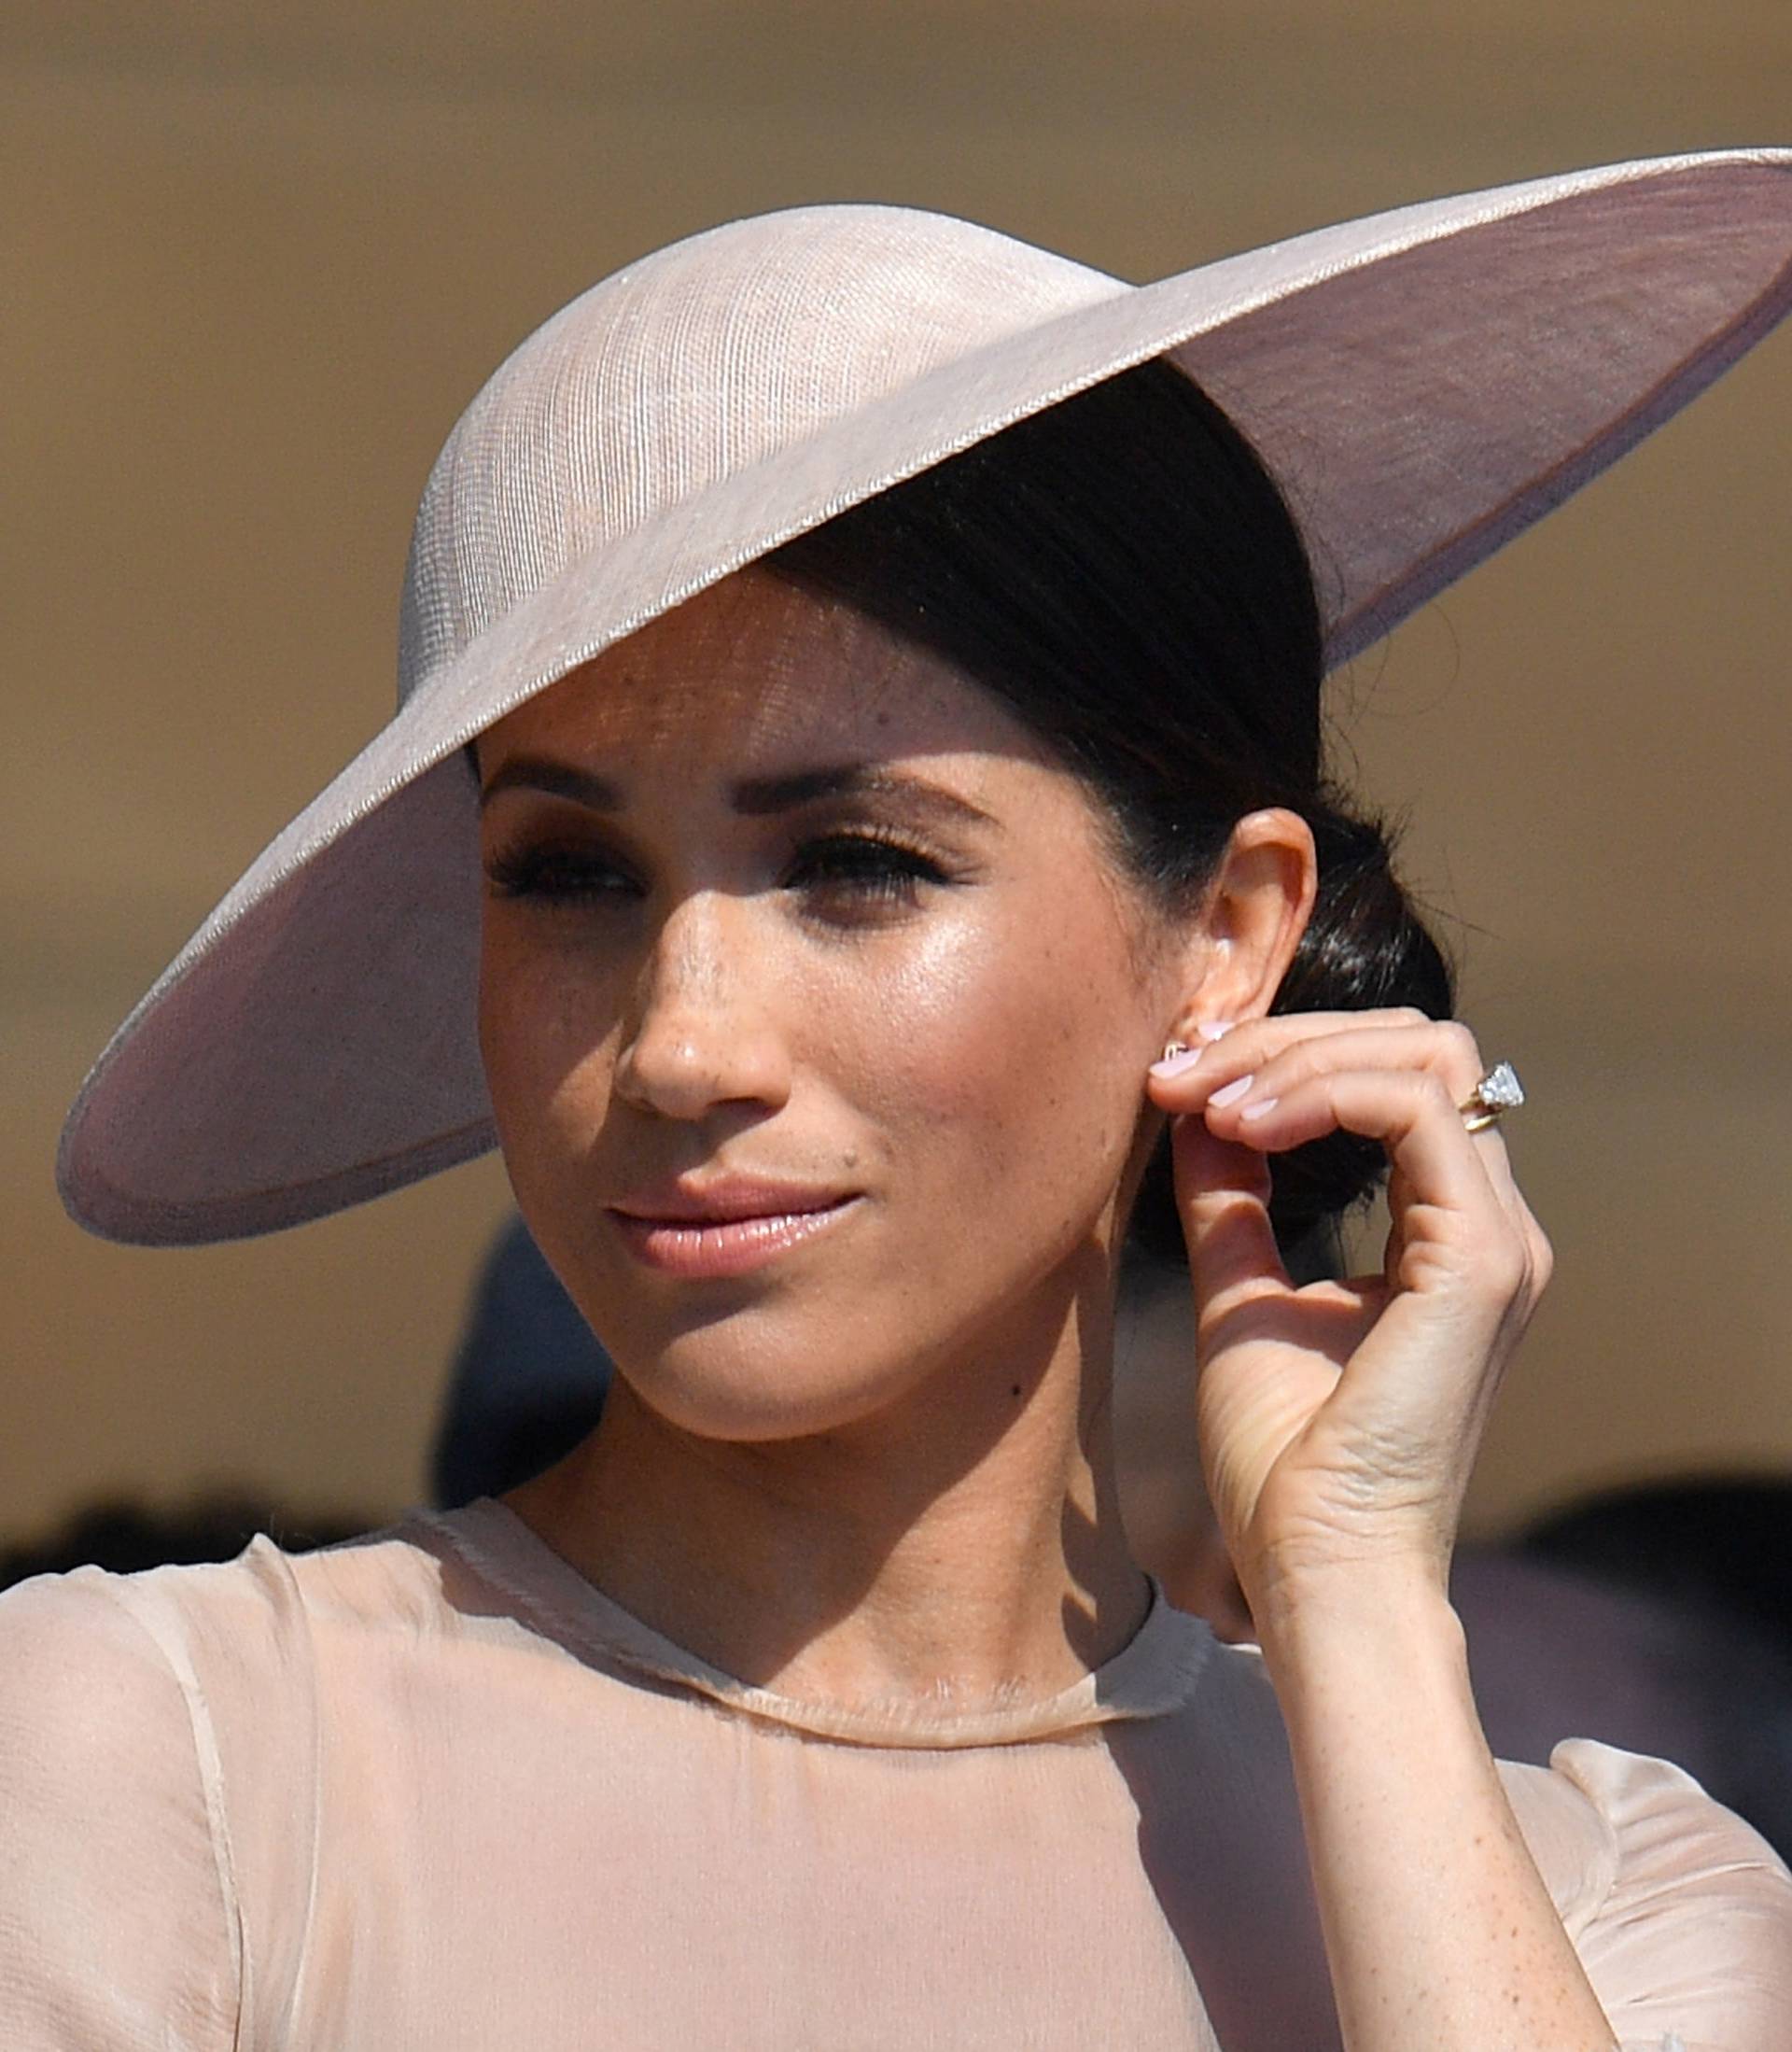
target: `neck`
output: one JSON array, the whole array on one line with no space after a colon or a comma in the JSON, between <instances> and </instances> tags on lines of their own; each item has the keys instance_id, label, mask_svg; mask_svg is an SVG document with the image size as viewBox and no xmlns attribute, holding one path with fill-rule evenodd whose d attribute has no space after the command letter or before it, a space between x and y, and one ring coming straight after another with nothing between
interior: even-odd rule
<instances>
[{"instance_id":1,"label":"neck","mask_svg":"<svg viewBox=\"0 0 1792 2052\"><path fill-rule=\"evenodd\" d=\"M553 1549L623 1607L718 1669L789 1695L847 1704L925 1698L966 1710L1055 1694L1114 1655L1143 1622L1147 1587L1128 1553L1117 1505L1110 1427L1110 1346L1091 1356L1085 1335L1112 1333L1112 1308L1078 1301L1052 1338L1029 1349L1000 1345L941 1368L892 1410L844 1430L794 1441L746 1443L698 1439L658 1417L618 1378L597 1431L563 1462L505 1499Z\"/></svg>"}]
</instances>

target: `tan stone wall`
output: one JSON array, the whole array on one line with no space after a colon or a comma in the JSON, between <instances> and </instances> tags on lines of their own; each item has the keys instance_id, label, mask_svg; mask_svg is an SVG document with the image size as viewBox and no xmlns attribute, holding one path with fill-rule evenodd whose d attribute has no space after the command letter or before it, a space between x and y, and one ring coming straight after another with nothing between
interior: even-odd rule
<instances>
[{"instance_id":1,"label":"tan stone wall","mask_svg":"<svg viewBox=\"0 0 1792 2052\"><path fill-rule=\"evenodd\" d=\"M303 1505L384 1509L410 1498L469 1268L504 1201L489 1163L285 1239L213 1252L134 1253L84 1240L56 1208L49 1164L59 1116L104 1036L245 861L385 714L397 582L413 499L439 439L481 377L534 321L626 255L733 213L823 197L882 197L964 212L1138 278L1357 210L1581 163L1729 141L1792 141L1792 13L1778 0L1640 10L1628 0L1461 7L1422 0L787 7L623 0L575 11L539 0L217 0L162 7L35 0L0 17L0 635L7 717L0 912L6 1406L0 1413L0 1537L19 1536L107 1485L174 1497L201 1478L245 1478ZM1792 1279L1780 1181L1791 1141L1792 847L1787 737L1792 333L1785 334L1628 464L1361 664L1343 694L1366 784L1413 813L1411 868L1461 929L1470 1015L1533 1088L1519 1154L1562 1262L1552 1301L1497 1423L1476 1499L1484 1525L1587 1483L1645 1469L1792 1456Z\"/></svg>"}]
</instances>

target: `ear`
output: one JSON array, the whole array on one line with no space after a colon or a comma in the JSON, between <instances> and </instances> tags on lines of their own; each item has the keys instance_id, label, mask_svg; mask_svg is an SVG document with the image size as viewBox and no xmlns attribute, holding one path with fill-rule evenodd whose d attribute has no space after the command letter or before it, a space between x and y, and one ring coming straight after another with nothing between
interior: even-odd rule
<instances>
[{"instance_id":1,"label":"ear","mask_svg":"<svg viewBox=\"0 0 1792 2052\"><path fill-rule=\"evenodd\" d=\"M1284 808L1253 812L1236 822L1189 939L1192 972L1176 1033L1193 1043L1203 1022L1238 1022L1267 1013L1310 917L1316 891L1317 862L1312 834L1305 819Z\"/></svg>"}]
</instances>

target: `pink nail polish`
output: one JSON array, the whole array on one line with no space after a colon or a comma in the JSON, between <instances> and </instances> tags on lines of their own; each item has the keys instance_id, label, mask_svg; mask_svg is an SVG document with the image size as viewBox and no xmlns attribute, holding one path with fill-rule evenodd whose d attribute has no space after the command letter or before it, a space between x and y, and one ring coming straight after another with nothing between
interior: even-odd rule
<instances>
[{"instance_id":1,"label":"pink nail polish","mask_svg":"<svg viewBox=\"0 0 1792 2052\"><path fill-rule=\"evenodd\" d=\"M1197 1023L1196 1030L1202 1040L1209 1043L1217 1042L1232 1030L1234 1022L1229 1020L1211 1020Z\"/></svg>"},{"instance_id":2,"label":"pink nail polish","mask_svg":"<svg viewBox=\"0 0 1792 2052\"><path fill-rule=\"evenodd\" d=\"M1279 1102L1278 1098L1268 1097L1242 1107L1239 1114L1240 1122L1249 1122L1260 1119L1275 1108Z\"/></svg>"},{"instance_id":3,"label":"pink nail polish","mask_svg":"<svg viewBox=\"0 0 1792 2052\"><path fill-rule=\"evenodd\" d=\"M1181 1075L1193 1068L1206 1049L1200 1047L1183 1048L1181 1052L1152 1064L1150 1073L1155 1076L1168 1079Z\"/></svg>"},{"instance_id":4,"label":"pink nail polish","mask_svg":"<svg viewBox=\"0 0 1792 2052\"><path fill-rule=\"evenodd\" d=\"M1209 1101L1210 1105L1222 1107L1233 1103L1247 1095L1254 1080L1254 1075L1248 1075L1235 1080L1213 1092Z\"/></svg>"}]
</instances>

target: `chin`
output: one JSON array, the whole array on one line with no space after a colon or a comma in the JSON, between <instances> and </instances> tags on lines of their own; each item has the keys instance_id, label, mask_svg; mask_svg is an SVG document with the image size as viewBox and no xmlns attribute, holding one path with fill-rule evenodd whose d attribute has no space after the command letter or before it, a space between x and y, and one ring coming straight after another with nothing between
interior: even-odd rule
<instances>
[{"instance_id":1,"label":"chin","mask_svg":"<svg viewBox=\"0 0 1792 2052\"><path fill-rule=\"evenodd\" d=\"M795 1330L760 1305L667 1335L597 1327L635 1399L667 1425L697 1438L743 1444L796 1441L847 1429L902 1398L917 1380L913 1356L899 1356L882 1364L865 1359L864 1319L843 1320L825 1337Z\"/></svg>"},{"instance_id":2,"label":"chin","mask_svg":"<svg viewBox=\"0 0 1792 2052\"><path fill-rule=\"evenodd\" d=\"M861 1384L848 1390L837 1387L837 1378L817 1375L817 1383L833 1382L834 1386L808 1387L802 1376L776 1378L749 1371L730 1373L677 1372L661 1364L642 1378L626 1377L637 1400L668 1425L692 1437L734 1444L770 1444L819 1438L844 1431L876 1413L896 1392L869 1391Z\"/></svg>"}]
</instances>

